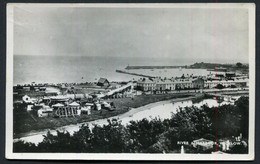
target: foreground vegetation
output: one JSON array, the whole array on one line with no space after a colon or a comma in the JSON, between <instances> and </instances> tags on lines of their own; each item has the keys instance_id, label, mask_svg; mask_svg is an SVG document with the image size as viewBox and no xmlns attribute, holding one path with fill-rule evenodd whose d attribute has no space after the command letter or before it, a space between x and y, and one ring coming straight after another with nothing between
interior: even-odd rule
<instances>
[{"instance_id":1,"label":"foreground vegetation","mask_svg":"<svg viewBox=\"0 0 260 164\"><path fill-rule=\"evenodd\" d=\"M236 105L226 105L211 108L206 105L200 107L200 108L194 106L179 109L176 114L173 114L171 118L162 120L158 118L150 120L145 119L138 121L131 121L128 125L124 126L117 120L108 120L108 124L103 126L95 125L92 130L87 125L83 125L78 132L75 132L72 136L67 132L57 132L57 135L53 135L49 133L46 134L43 141L37 145L20 141L14 143L13 152L59 152L90 153L163 153L179 153L181 145L178 144L178 141L186 141L191 142L196 139L203 138L218 142L221 139L231 139L235 136L242 134L244 143L247 143L248 136L249 101L248 97L242 97L234 103ZM236 145L226 152L228 153L248 153L248 148L246 144ZM185 146L186 153L194 153L199 151L190 146ZM212 150L204 151L199 153L209 153L220 149L217 145Z\"/></svg>"},{"instance_id":2,"label":"foreground vegetation","mask_svg":"<svg viewBox=\"0 0 260 164\"><path fill-rule=\"evenodd\" d=\"M156 95L140 95L133 98L126 98L112 99L116 108L114 111L104 110L99 111L93 110L92 111L91 115L83 115L74 117L60 118L47 117L41 118L37 117L36 113L26 111L26 105L14 106L14 124L13 122L14 128L14 137L22 137L24 133L29 132L34 130L51 129L55 129L63 126L96 120L110 117L119 115L128 111L132 108L136 108L155 102L177 98L189 97L191 95L177 94L160 94Z\"/></svg>"}]
</instances>

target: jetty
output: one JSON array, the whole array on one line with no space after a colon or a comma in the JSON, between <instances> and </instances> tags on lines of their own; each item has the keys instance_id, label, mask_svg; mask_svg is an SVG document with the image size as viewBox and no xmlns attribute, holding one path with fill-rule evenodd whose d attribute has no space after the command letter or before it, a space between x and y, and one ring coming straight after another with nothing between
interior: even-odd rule
<instances>
[{"instance_id":1,"label":"jetty","mask_svg":"<svg viewBox=\"0 0 260 164\"><path fill-rule=\"evenodd\" d=\"M187 68L187 66L128 66L124 69L130 70L131 69L174 69L183 68Z\"/></svg>"},{"instance_id":2,"label":"jetty","mask_svg":"<svg viewBox=\"0 0 260 164\"><path fill-rule=\"evenodd\" d=\"M134 73L121 70L116 70L117 73L121 73L133 75L138 76L150 78L155 78L155 76L151 76L142 74Z\"/></svg>"}]
</instances>

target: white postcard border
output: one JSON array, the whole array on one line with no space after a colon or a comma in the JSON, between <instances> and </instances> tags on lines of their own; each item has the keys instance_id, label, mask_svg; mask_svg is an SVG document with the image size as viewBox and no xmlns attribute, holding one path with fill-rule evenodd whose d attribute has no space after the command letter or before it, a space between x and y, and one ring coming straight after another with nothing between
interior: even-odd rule
<instances>
[{"instance_id":1,"label":"white postcard border","mask_svg":"<svg viewBox=\"0 0 260 164\"><path fill-rule=\"evenodd\" d=\"M68 160L213 160L221 161L224 160L254 160L255 140L255 3L217 3L219 4L205 3L169 4L156 3L150 4L55 4L32 4L12 3L7 4L7 34L6 79L6 159L38 159L59 160L63 159ZM249 87L249 96L250 100L249 109L250 110L249 117L249 154L131 154L123 153L117 154L113 153L13 153L13 112L12 108L13 100L13 29L13 7L23 7L21 6L40 7L103 7L126 8L244 8L248 9L249 13L249 80L250 78Z\"/></svg>"}]
</instances>

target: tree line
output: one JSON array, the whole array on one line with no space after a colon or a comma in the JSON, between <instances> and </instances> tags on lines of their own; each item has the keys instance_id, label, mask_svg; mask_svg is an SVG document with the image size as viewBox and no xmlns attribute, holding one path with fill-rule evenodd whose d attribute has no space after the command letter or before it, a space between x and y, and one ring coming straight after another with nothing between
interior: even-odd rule
<instances>
[{"instance_id":1,"label":"tree line","mask_svg":"<svg viewBox=\"0 0 260 164\"><path fill-rule=\"evenodd\" d=\"M222 138L230 138L233 136L243 135L243 139L247 141L248 137L249 107L249 97L241 97L236 101L234 105L225 105L217 107L210 107L206 105L199 107L192 106L192 107L179 108L177 112L169 119L164 119L156 118L149 120L144 118L144 119L137 121L131 121L126 125L122 125L119 120L108 120L107 125L95 125L92 129L86 124L81 126L80 130L71 135L67 132L63 132L57 131L57 135L54 135L49 132L44 136L44 140L37 145L22 141L15 142L13 145L13 152L38 152L87 153L169 153L180 152L180 146L177 141L186 141L191 142L196 139L203 138L214 141ZM230 153L247 153L248 149L247 147L235 147ZM187 152L196 152L196 150L191 147L187 147Z\"/></svg>"}]
</instances>

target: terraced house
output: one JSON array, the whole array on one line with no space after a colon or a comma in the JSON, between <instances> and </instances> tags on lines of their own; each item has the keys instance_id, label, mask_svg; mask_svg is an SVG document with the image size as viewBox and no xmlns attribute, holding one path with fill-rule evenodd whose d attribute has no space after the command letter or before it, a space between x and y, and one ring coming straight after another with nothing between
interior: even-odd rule
<instances>
[{"instance_id":1,"label":"terraced house","mask_svg":"<svg viewBox=\"0 0 260 164\"><path fill-rule=\"evenodd\" d=\"M220 84L224 87L247 87L248 85L248 79L241 80L236 79L232 80L205 80L201 77L192 78L194 77L190 77L188 78L169 79L153 78L142 78L138 81L137 82L137 88L143 91L170 91L174 90L193 89L213 88L215 88L219 84Z\"/></svg>"}]
</instances>

